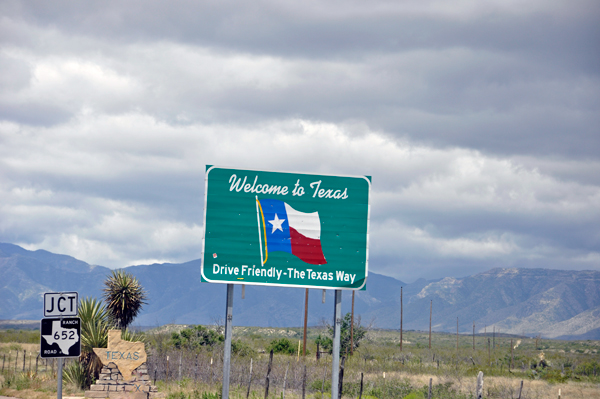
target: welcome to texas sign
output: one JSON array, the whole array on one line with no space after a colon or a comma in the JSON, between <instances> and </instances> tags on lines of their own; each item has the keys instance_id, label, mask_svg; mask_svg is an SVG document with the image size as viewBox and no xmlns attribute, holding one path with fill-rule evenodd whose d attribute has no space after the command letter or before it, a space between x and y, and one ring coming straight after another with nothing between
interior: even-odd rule
<instances>
[{"instance_id":1,"label":"welcome to texas sign","mask_svg":"<svg viewBox=\"0 0 600 399\"><path fill-rule=\"evenodd\" d=\"M370 208L369 199L371 182L368 176L337 176L246 170L207 166L205 182L204 234L201 272L203 281L218 283L229 283L337 289L361 289L366 282L368 271L368 235Z\"/></svg>"}]
</instances>

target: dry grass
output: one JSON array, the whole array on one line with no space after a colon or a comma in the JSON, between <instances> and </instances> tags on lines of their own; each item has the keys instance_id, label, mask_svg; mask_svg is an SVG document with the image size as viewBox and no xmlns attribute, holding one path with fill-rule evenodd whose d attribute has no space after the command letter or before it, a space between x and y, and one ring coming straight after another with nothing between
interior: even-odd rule
<instances>
[{"instance_id":1,"label":"dry grass","mask_svg":"<svg viewBox=\"0 0 600 399\"><path fill-rule=\"evenodd\" d=\"M540 380L522 380L517 378L501 377L484 377L484 398L517 398L521 382L523 381L522 399L531 399L558 398L558 392L561 391L561 399L600 399L600 384L577 382L571 382L559 384L553 384ZM408 381L414 388L428 385L431 377L433 385L452 383L453 388L464 394L474 393L476 388L476 378L449 376L442 376L422 374L408 374L397 372L386 373L386 379L391 381L403 379ZM371 374L365 376L365 380L377 381L384 376Z\"/></svg>"}]
</instances>

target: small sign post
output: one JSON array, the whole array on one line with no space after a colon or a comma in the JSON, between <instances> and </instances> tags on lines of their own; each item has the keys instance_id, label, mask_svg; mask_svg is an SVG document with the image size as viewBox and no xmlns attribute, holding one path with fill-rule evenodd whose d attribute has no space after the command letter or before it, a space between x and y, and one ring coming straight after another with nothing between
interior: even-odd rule
<instances>
[{"instance_id":1,"label":"small sign post","mask_svg":"<svg viewBox=\"0 0 600 399\"><path fill-rule=\"evenodd\" d=\"M58 358L57 377L57 398L62 399L62 385L63 359L68 358L79 357L81 353L81 325L79 317L69 317L78 315L78 292L65 292L61 293L44 293L44 317L40 324L40 357L45 358Z\"/></svg>"}]
</instances>

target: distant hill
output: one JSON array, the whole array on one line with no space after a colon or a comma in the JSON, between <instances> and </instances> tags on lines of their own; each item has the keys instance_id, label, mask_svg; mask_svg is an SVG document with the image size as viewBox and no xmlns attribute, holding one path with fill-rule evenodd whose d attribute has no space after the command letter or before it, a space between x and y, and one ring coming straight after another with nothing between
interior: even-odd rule
<instances>
[{"instance_id":1,"label":"distant hill","mask_svg":"<svg viewBox=\"0 0 600 399\"><path fill-rule=\"evenodd\" d=\"M463 278L448 278L433 281L421 279L409 285L393 278L370 272L366 291L356 291L355 313L361 316L363 324L372 323L375 327L399 329L400 319L400 286L404 293L404 329L427 330L429 325L429 306L433 300L433 330L455 332L457 316L460 332L471 332L474 321L478 332L495 330L505 333L533 335L540 334L546 338L587 339L600 339L600 271L566 271L542 269L497 269ZM29 251L13 244L0 244L0 319L39 319L43 317L42 296L43 292L78 291L81 299L87 296L101 298L104 280L111 270L101 266L92 266L69 256L54 254L43 250ZM200 260L196 260L181 264L158 264L127 267L128 271L135 275L148 292L149 302L133 324L145 326L156 326L169 323L190 324L210 324L221 321L225 312L225 285L200 283ZM305 289L246 286L245 299L241 299L241 288L237 285L234 296L234 325L282 327L303 325ZM333 291L326 290L326 303L322 304L322 290L311 289L309 297L309 325L317 325L332 318ZM342 306L343 313L351 311L351 292L344 292Z\"/></svg>"}]
</instances>

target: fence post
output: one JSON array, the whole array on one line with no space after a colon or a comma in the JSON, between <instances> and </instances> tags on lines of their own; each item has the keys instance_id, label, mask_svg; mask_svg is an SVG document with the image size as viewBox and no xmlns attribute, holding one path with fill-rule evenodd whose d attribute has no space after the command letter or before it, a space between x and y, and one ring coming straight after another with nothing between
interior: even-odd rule
<instances>
[{"instance_id":1,"label":"fence post","mask_svg":"<svg viewBox=\"0 0 600 399\"><path fill-rule=\"evenodd\" d=\"M22 372L26 371L25 370L26 358L26 350L23 350L23 365Z\"/></svg>"},{"instance_id":2,"label":"fence post","mask_svg":"<svg viewBox=\"0 0 600 399\"><path fill-rule=\"evenodd\" d=\"M284 377L283 386L282 395L282 399L285 399L285 391L287 376L289 368L289 361L288 364L286 368L286 371Z\"/></svg>"},{"instance_id":3,"label":"fence post","mask_svg":"<svg viewBox=\"0 0 600 399\"><path fill-rule=\"evenodd\" d=\"M483 397L483 378L484 376L482 371L481 370L478 374L477 379L477 387L476 398L478 399L482 399Z\"/></svg>"},{"instance_id":4,"label":"fence post","mask_svg":"<svg viewBox=\"0 0 600 399\"><path fill-rule=\"evenodd\" d=\"M307 367L308 366L304 365L303 377L302 386L302 399L305 399L306 389L307 371Z\"/></svg>"},{"instance_id":5,"label":"fence post","mask_svg":"<svg viewBox=\"0 0 600 399\"><path fill-rule=\"evenodd\" d=\"M19 352L19 350L16 351L15 364L15 373L17 370L17 364Z\"/></svg>"},{"instance_id":6,"label":"fence post","mask_svg":"<svg viewBox=\"0 0 600 399\"><path fill-rule=\"evenodd\" d=\"M360 388L359 395L359 399L362 399L363 387L363 378L364 376L362 371L361 374Z\"/></svg>"},{"instance_id":7,"label":"fence post","mask_svg":"<svg viewBox=\"0 0 600 399\"><path fill-rule=\"evenodd\" d=\"M342 395L343 383L343 379L345 363L346 358L347 357L343 356L341 361L341 365L339 373L339 384L338 395L338 399L341 399Z\"/></svg>"},{"instance_id":8,"label":"fence post","mask_svg":"<svg viewBox=\"0 0 600 399\"><path fill-rule=\"evenodd\" d=\"M6 354L4 354L3 357L2 372L4 372L5 362L6 358Z\"/></svg>"},{"instance_id":9,"label":"fence post","mask_svg":"<svg viewBox=\"0 0 600 399\"><path fill-rule=\"evenodd\" d=\"M273 350L271 350L270 353L270 357L268 365L267 373L265 383L265 394L264 398L267 399L268 397L269 385L270 375L272 368L273 354Z\"/></svg>"},{"instance_id":10,"label":"fence post","mask_svg":"<svg viewBox=\"0 0 600 399\"><path fill-rule=\"evenodd\" d=\"M432 378L430 378L429 384L428 395L428 399L432 399Z\"/></svg>"},{"instance_id":11,"label":"fence post","mask_svg":"<svg viewBox=\"0 0 600 399\"><path fill-rule=\"evenodd\" d=\"M519 392L518 399L521 399L522 390L523 386L523 380L521 380Z\"/></svg>"},{"instance_id":12,"label":"fence post","mask_svg":"<svg viewBox=\"0 0 600 399\"><path fill-rule=\"evenodd\" d=\"M253 363L253 359L251 358L249 375L247 393L246 398L248 399L249 397L250 392L251 388L252 374Z\"/></svg>"},{"instance_id":13,"label":"fence post","mask_svg":"<svg viewBox=\"0 0 600 399\"><path fill-rule=\"evenodd\" d=\"M178 369L178 380L181 381L182 373L182 351L180 350L179 362Z\"/></svg>"}]
</instances>

